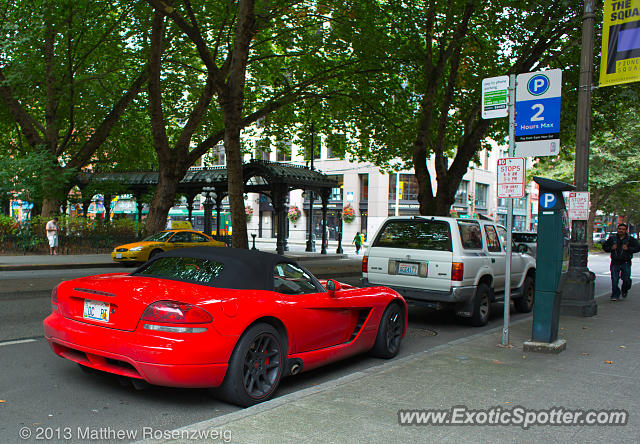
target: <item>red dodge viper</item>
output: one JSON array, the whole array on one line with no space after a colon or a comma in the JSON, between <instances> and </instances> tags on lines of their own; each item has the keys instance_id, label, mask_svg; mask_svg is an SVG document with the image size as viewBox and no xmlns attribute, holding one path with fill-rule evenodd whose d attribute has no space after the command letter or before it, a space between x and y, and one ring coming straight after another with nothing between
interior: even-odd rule
<instances>
[{"instance_id":1,"label":"red dodge viper","mask_svg":"<svg viewBox=\"0 0 640 444\"><path fill-rule=\"evenodd\" d=\"M84 369L90 368L130 378L135 383L145 381L152 384L177 387L211 387L217 396L239 405L249 406L269 399L277 388L282 377L308 370L366 351L377 357L390 358L397 354L406 331L407 319L406 303L398 293L385 287L356 288L331 280L321 282L294 261L282 256L250 250L208 247L178 249L160 254L130 274L107 274L75 279L61 283L52 291L52 314L44 320L45 335L55 354L79 364Z\"/></svg>"}]
</instances>

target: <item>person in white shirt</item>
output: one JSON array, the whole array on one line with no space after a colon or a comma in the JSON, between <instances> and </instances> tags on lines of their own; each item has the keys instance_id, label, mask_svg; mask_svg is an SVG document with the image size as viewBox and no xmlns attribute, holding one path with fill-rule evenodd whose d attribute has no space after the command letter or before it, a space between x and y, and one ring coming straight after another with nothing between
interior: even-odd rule
<instances>
[{"instance_id":1,"label":"person in white shirt","mask_svg":"<svg viewBox=\"0 0 640 444\"><path fill-rule=\"evenodd\" d=\"M56 250L58 246L58 225L57 227L58 218L54 217L53 219L47 222L46 227L46 236L47 236L50 248L50 255L58 255Z\"/></svg>"}]
</instances>

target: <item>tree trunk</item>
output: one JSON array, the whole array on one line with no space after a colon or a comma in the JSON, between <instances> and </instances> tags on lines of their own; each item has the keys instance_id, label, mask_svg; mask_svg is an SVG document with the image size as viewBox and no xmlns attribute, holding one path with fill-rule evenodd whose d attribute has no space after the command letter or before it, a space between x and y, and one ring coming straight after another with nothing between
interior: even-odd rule
<instances>
[{"instance_id":1,"label":"tree trunk","mask_svg":"<svg viewBox=\"0 0 640 444\"><path fill-rule=\"evenodd\" d=\"M42 206L41 215L42 217L47 219L59 214L60 208L60 200L53 198L44 198L42 202Z\"/></svg>"},{"instance_id":2,"label":"tree trunk","mask_svg":"<svg viewBox=\"0 0 640 444\"><path fill-rule=\"evenodd\" d=\"M166 227L168 213L175 202L178 185L184 174L180 175L174 168L170 167L160 168L157 188L152 201L145 225L149 233L155 233L162 230Z\"/></svg>"}]
</instances>

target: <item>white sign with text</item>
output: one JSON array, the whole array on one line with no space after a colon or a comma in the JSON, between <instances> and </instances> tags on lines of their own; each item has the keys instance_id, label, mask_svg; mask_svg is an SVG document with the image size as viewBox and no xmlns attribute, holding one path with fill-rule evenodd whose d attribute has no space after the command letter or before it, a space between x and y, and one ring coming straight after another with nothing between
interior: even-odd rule
<instances>
[{"instance_id":1,"label":"white sign with text","mask_svg":"<svg viewBox=\"0 0 640 444\"><path fill-rule=\"evenodd\" d=\"M525 159L521 157L515 157L513 158L506 158L498 159L497 170L497 198L520 198L525 196Z\"/></svg>"},{"instance_id":2,"label":"white sign with text","mask_svg":"<svg viewBox=\"0 0 640 444\"><path fill-rule=\"evenodd\" d=\"M574 220L588 220L589 210L589 192L569 192L566 196L566 200L569 219Z\"/></svg>"}]
</instances>

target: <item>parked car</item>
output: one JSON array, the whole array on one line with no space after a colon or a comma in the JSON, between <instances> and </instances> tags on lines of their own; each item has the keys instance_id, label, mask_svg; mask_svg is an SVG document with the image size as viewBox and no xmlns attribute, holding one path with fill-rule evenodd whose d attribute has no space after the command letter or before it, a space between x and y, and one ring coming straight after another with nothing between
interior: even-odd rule
<instances>
[{"instance_id":1,"label":"parked car","mask_svg":"<svg viewBox=\"0 0 640 444\"><path fill-rule=\"evenodd\" d=\"M605 233L601 232L594 232L592 236L593 242L594 243L600 243L605 241L602 241L603 237L605 237ZM606 238L605 239L606 241Z\"/></svg>"},{"instance_id":2,"label":"parked car","mask_svg":"<svg viewBox=\"0 0 640 444\"><path fill-rule=\"evenodd\" d=\"M201 247L224 247L225 243L214 239L206 234L193 230L179 230L165 230L154 234L138 242L116 246L111 254L112 258L115 262L125 263L140 264L145 262L159 253L176 249L196 246Z\"/></svg>"},{"instance_id":3,"label":"parked car","mask_svg":"<svg viewBox=\"0 0 640 444\"><path fill-rule=\"evenodd\" d=\"M362 264L362 282L363 286L382 285L395 289L409 302L435 308L452 306L459 316L470 318L472 326L482 326L488 323L491 302L504 300L506 255L504 245L506 234L504 227L488 221L442 217L390 217L383 222L366 252ZM513 248L511 271L511 293L516 309L521 312L531 312L533 305L535 278L535 261L530 255L521 253Z\"/></svg>"},{"instance_id":4,"label":"parked car","mask_svg":"<svg viewBox=\"0 0 640 444\"><path fill-rule=\"evenodd\" d=\"M521 231L512 231L512 239L518 251L524 252L536 258L537 248L537 232ZM522 246L527 247L523 249Z\"/></svg>"},{"instance_id":5,"label":"parked car","mask_svg":"<svg viewBox=\"0 0 640 444\"><path fill-rule=\"evenodd\" d=\"M395 291L385 287L357 288L331 280L321 282L294 261L279 255L243 249L200 247L181 249L159 254L131 274L122 273L91 276L63 282L52 291L52 313L44 321L45 336L55 354L79 364L83 369L93 369L129 378L138 386L144 381L152 384L176 387L214 387L219 397L242 406L249 406L269 399L276 390L282 377L292 375L367 351L376 357L391 358L397 354L406 331L407 311L405 300Z\"/></svg>"}]
</instances>

